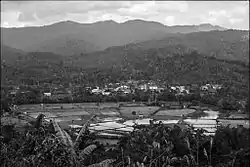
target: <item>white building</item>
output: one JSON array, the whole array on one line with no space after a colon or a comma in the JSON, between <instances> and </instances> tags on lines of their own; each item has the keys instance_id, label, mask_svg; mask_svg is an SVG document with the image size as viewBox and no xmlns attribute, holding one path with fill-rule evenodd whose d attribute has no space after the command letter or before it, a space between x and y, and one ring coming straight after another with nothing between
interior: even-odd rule
<instances>
[{"instance_id":1,"label":"white building","mask_svg":"<svg viewBox=\"0 0 250 167\"><path fill-rule=\"evenodd\" d=\"M43 95L47 97L50 97L51 95L51 93L49 92L44 92Z\"/></svg>"},{"instance_id":2,"label":"white building","mask_svg":"<svg viewBox=\"0 0 250 167\"><path fill-rule=\"evenodd\" d=\"M102 91L99 87L95 87L95 88L91 90L91 93L96 94L97 93L101 93Z\"/></svg>"},{"instance_id":3,"label":"white building","mask_svg":"<svg viewBox=\"0 0 250 167\"><path fill-rule=\"evenodd\" d=\"M142 90L147 90L148 88L147 84L141 84L143 85L139 85L139 89Z\"/></svg>"},{"instance_id":4,"label":"white building","mask_svg":"<svg viewBox=\"0 0 250 167\"><path fill-rule=\"evenodd\" d=\"M151 90L157 90L158 88L158 86L154 85L150 85L149 88Z\"/></svg>"}]
</instances>

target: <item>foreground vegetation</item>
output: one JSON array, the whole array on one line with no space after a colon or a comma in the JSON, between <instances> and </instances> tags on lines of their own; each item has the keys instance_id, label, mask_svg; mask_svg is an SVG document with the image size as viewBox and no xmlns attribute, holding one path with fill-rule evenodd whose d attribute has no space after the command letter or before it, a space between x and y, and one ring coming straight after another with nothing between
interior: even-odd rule
<instances>
[{"instance_id":1,"label":"foreground vegetation","mask_svg":"<svg viewBox=\"0 0 250 167\"><path fill-rule=\"evenodd\" d=\"M13 125L1 125L1 165L6 167L13 166L23 166L27 167L32 166L42 167L49 166L124 166L146 166L150 167L167 166L229 166L240 167L249 166L250 151L249 138L249 130L240 126L236 128L222 127L218 129L214 137L204 136L202 130L198 130L195 134L192 129L182 128L176 125L173 127L168 127L160 123L155 125L152 121L149 126L136 125L134 130L130 135L122 137L117 145L112 147L105 147L96 141L96 136L88 131L88 127L89 121L85 124L77 136L73 135L73 131L67 130L62 130L57 122L53 121L47 124L42 123L43 115L40 115L34 123L25 127L18 128Z\"/></svg>"}]
</instances>

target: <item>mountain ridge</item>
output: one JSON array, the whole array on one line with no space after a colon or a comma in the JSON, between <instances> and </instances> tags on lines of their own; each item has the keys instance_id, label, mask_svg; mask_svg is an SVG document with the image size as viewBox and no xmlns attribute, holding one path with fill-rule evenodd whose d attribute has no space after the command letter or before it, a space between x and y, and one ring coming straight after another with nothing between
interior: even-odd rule
<instances>
[{"instance_id":1,"label":"mountain ridge","mask_svg":"<svg viewBox=\"0 0 250 167\"><path fill-rule=\"evenodd\" d=\"M98 21L90 23L79 22L71 20L67 20L61 21L56 22L44 25L31 26L19 27L5 27L1 26L1 28L11 29L12 28L16 29L28 27L32 28L45 27L54 25L59 24L70 24L85 25L89 25L99 23L109 23L122 24L126 24L142 22L159 24L167 27L171 27L188 26L206 26L219 27L223 29L230 29L218 25L214 25L210 23L193 24L179 25L171 25L173 26L166 25L162 23L155 21L151 21L140 19L135 19L129 20L122 22L117 22L111 19L109 20Z\"/></svg>"},{"instance_id":2,"label":"mountain ridge","mask_svg":"<svg viewBox=\"0 0 250 167\"><path fill-rule=\"evenodd\" d=\"M74 22L75 21L65 21L56 23L49 25L38 27L10 28L1 28L2 34L1 38L4 44L14 48L20 49L28 52L33 51L47 51L44 48L44 40L51 44L50 45L51 51L58 54L59 52L52 51L64 46L58 46L53 40L57 38L62 41L57 42L63 44L67 43L67 39L60 38L60 36L66 35L70 36L71 40L76 41L78 40L86 42L86 46L84 43L77 44L73 47L69 47L68 51L64 51L70 56L75 54L74 50L78 50L77 53L81 51L84 53L106 49L106 48L114 46L120 46L128 44L134 42L138 42L145 41L153 39L157 39L172 33L186 33L211 30L225 30L225 28L220 27L208 26L208 29L204 28L204 24L202 29L197 26L166 26L158 22L148 21L142 20L136 19L138 20L131 20L126 22L120 23L115 22L111 20L92 23L90 24ZM90 44L96 47L96 50L91 49L89 50L87 49L89 44ZM87 50L81 50L80 45L84 48ZM29 48L35 48L38 50L31 49Z\"/></svg>"}]
</instances>

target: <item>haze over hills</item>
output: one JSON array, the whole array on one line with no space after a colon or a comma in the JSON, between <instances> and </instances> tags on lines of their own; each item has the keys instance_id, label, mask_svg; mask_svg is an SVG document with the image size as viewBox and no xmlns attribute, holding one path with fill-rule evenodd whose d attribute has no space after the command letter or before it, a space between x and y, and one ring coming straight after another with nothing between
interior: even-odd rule
<instances>
[{"instance_id":1,"label":"haze over hills","mask_svg":"<svg viewBox=\"0 0 250 167\"><path fill-rule=\"evenodd\" d=\"M5 28L2 31L2 60L5 60L4 69L9 69L4 71L3 76L9 80L18 83L22 80L52 82L94 82L97 80L101 83L107 81L113 81L127 79L131 76L137 79L163 79L173 83L189 83L195 81L200 82L210 80L232 80L237 83L248 84L249 40L249 31L237 30L226 30L223 28L206 24L195 26L177 26L169 27L156 22L150 22L139 20L134 20L123 23L117 23L113 21L108 21L98 22L91 24L81 24L69 21L41 27Z\"/></svg>"},{"instance_id":2,"label":"haze over hills","mask_svg":"<svg viewBox=\"0 0 250 167\"><path fill-rule=\"evenodd\" d=\"M87 53L96 51L101 50L100 48L92 43L86 41L78 38L76 35L76 37L69 35L61 35L61 36L51 39L45 40L38 44L34 44L26 48L25 50L36 52L44 52L44 51L62 55L67 56L74 55L78 55L82 53Z\"/></svg>"},{"instance_id":3,"label":"haze over hills","mask_svg":"<svg viewBox=\"0 0 250 167\"><path fill-rule=\"evenodd\" d=\"M58 39L67 39L68 43L64 44L67 46L63 47L62 48L61 41L55 39L44 43L45 47L44 46L45 52L50 52L55 53L61 55L67 55L70 51L75 54L75 58L71 58L73 61L78 60L74 63L90 67L98 67L102 64L107 65L118 64L124 57L125 54L132 60L143 52L147 52L149 50L154 50L158 55L163 56L171 56L175 53L184 53L189 50L196 50L202 54L220 59L229 60L235 60L245 62L249 62L249 46L248 31L230 30L220 31L198 32L186 34L170 34L163 38L136 43L131 43L126 45L120 46L116 46L110 47L104 50L99 50L98 52L86 53L86 50L92 48L92 52L96 47L84 41L76 41L72 40L67 36L63 35ZM11 47L6 46L2 48L3 52L3 60L13 61L21 55L16 48L11 49ZM43 52L43 49L39 50L34 48L31 50L34 52ZM58 44L57 48L51 47L54 43ZM103 62L100 64L97 62ZM84 46L88 46L87 48Z\"/></svg>"},{"instance_id":4,"label":"haze over hills","mask_svg":"<svg viewBox=\"0 0 250 167\"><path fill-rule=\"evenodd\" d=\"M83 24L70 21L60 22L50 25L39 27L8 28L2 28L2 33L1 37L4 44L11 47L25 51L30 52L30 51L51 52L64 55L72 55L81 53L85 53L102 50L114 46L120 46L134 42L140 42L154 39L158 39L173 33L185 33L216 30L225 30L225 28L209 24L178 26L166 26L160 23L156 22L140 20L132 20L122 23L118 23L110 20L88 24Z\"/></svg>"},{"instance_id":5,"label":"haze over hills","mask_svg":"<svg viewBox=\"0 0 250 167\"><path fill-rule=\"evenodd\" d=\"M218 31L202 32L198 32L187 34L169 35L168 37L156 40L152 40L121 46L112 47L108 48L103 51L95 52L76 57L73 61L75 65L80 64L78 65L91 68L95 68L111 66L115 64L118 66L126 59L128 61L133 64L137 61L142 61L145 55L152 55L162 57L172 57L177 54L184 54L194 50L208 57L213 57L218 59L227 60L234 60L249 63L249 40L244 40L247 33L248 35L248 31L226 30L228 31Z\"/></svg>"},{"instance_id":6,"label":"haze over hills","mask_svg":"<svg viewBox=\"0 0 250 167\"><path fill-rule=\"evenodd\" d=\"M10 63L17 61L18 59L24 56L26 55L24 54L28 54L27 53L23 51L18 49L12 48L3 44L1 44L1 62Z\"/></svg>"},{"instance_id":7,"label":"haze over hills","mask_svg":"<svg viewBox=\"0 0 250 167\"><path fill-rule=\"evenodd\" d=\"M130 44L122 46L114 46L98 52L88 53L72 56L63 56L47 52L37 52L27 53L21 56L16 48L5 47L4 58L10 58L6 55L15 54L11 57L18 57L18 62L11 58L5 66L5 70L4 75L9 79L13 80L18 83L23 79L34 80L39 80L47 82L67 82L71 81L78 82L95 82L95 80L100 80L97 82L113 81L127 79L131 76L138 79L164 79L171 83L182 83L199 82L211 80L220 80L236 82L245 85L249 84L248 83L249 41L247 38L248 31L226 30L228 31L197 32L188 34L177 34L158 40L151 40L139 43Z\"/></svg>"}]
</instances>

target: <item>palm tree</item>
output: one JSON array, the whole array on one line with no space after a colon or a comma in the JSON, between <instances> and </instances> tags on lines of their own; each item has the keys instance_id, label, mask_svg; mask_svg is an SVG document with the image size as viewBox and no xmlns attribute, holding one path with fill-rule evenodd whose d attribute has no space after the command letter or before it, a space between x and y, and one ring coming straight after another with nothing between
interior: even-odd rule
<instances>
[{"instance_id":1,"label":"palm tree","mask_svg":"<svg viewBox=\"0 0 250 167\"><path fill-rule=\"evenodd\" d=\"M88 146L82 150L78 150L80 142L81 142L81 138L86 132L88 128L90 121L94 119L96 116L94 115L84 124L79 133L75 141L76 142L73 142L70 136L66 131L61 129L58 123L54 120L52 121L54 128L56 132L56 135L60 138L62 143L69 148L69 150L71 153L72 157L76 158L74 159L79 159L82 161L97 148L97 146L96 144L92 144ZM88 166L90 167L94 167L106 165L113 163L116 160L112 159L107 159L99 163ZM79 152L79 154L76 153Z\"/></svg>"}]
</instances>

